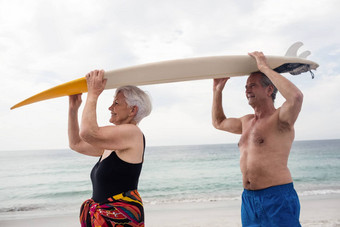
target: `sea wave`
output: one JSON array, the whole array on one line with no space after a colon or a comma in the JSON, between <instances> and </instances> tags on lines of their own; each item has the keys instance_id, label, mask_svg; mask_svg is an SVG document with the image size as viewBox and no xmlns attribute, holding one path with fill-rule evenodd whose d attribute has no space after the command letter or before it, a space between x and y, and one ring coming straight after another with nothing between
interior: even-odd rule
<instances>
[{"instance_id":1,"label":"sea wave","mask_svg":"<svg viewBox=\"0 0 340 227\"><path fill-rule=\"evenodd\" d=\"M299 193L300 196L304 196L319 195L337 194L340 194L340 189L324 189L320 190L316 190L304 191Z\"/></svg>"},{"instance_id":2,"label":"sea wave","mask_svg":"<svg viewBox=\"0 0 340 227\"><path fill-rule=\"evenodd\" d=\"M27 211L31 211L38 210L42 208L41 206L34 206L31 205L27 206L20 206L5 208L0 208L0 213L17 212Z\"/></svg>"},{"instance_id":3,"label":"sea wave","mask_svg":"<svg viewBox=\"0 0 340 227\"><path fill-rule=\"evenodd\" d=\"M215 202L224 201L241 200L241 197L239 196L235 197L218 197L210 198L206 197L198 198L190 198L180 199L166 198L162 199L158 198L157 199L149 198L143 199L143 203L146 204L156 205L160 204L164 204L183 203L202 203Z\"/></svg>"},{"instance_id":4,"label":"sea wave","mask_svg":"<svg viewBox=\"0 0 340 227\"><path fill-rule=\"evenodd\" d=\"M72 191L65 191L55 192L51 191L44 193L35 194L30 197L33 198L54 198L54 199L58 198L62 198L66 199L67 198L71 198L75 196L92 195L92 191L90 190L85 190L81 191L79 190L76 190Z\"/></svg>"}]
</instances>

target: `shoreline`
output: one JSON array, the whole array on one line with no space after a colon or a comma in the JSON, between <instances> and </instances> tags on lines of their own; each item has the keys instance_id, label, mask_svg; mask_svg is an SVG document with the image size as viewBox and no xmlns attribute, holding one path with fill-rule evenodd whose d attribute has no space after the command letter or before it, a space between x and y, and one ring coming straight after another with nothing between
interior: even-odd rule
<instances>
[{"instance_id":1,"label":"shoreline","mask_svg":"<svg viewBox=\"0 0 340 227\"><path fill-rule=\"evenodd\" d=\"M176 225L201 227L210 226L241 226L240 212L241 206L241 200L229 200L227 201L216 201L199 203L199 202L170 203L162 204L145 204L145 226L150 227L168 227ZM340 204L340 194L331 194L327 195L300 196L301 207L300 220L302 226L340 226L340 218L339 214ZM78 217L78 213L72 213L65 215L61 215L41 217L37 217L7 220L0 220L0 226L12 227L27 226L51 226L49 227L66 226L72 227L80 226Z\"/></svg>"}]
</instances>

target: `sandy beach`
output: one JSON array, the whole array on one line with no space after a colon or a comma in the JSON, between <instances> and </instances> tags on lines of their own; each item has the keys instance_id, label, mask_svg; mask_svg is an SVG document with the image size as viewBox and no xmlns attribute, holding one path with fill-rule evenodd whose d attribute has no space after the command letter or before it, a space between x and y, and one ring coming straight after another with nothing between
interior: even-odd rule
<instances>
[{"instance_id":1,"label":"sandy beach","mask_svg":"<svg viewBox=\"0 0 340 227\"><path fill-rule=\"evenodd\" d=\"M240 200L232 200L228 201L220 201L200 203L188 203L166 204L145 204L146 227L164 227L177 226L200 227L212 226L216 227L235 226L241 226L240 215ZM340 226L340 194L304 196L300 197L301 207L301 212L300 219L302 226L314 227L318 226L327 227L331 227ZM0 220L0 226L12 227L31 226L40 227L44 226L55 227L59 226L74 227L79 226L78 215L75 213L62 216L47 217L31 218L11 220Z\"/></svg>"}]
</instances>

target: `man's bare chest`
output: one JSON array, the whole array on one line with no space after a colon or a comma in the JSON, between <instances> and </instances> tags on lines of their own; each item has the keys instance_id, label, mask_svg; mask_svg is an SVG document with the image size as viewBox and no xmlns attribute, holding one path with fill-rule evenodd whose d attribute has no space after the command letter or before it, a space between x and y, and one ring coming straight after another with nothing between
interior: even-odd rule
<instances>
[{"instance_id":1,"label":"man's bare chest","mask_svg":"<svg viewBox=\"0 0 340 227\"><path fill-rule=\"evenodd\" d=\"M254 119L249 121L243 126L242 130L242 134L239 142L239 146L251 146L249 145L261 146L265 145L271 137L277 134L277 123L271 118L266 118L268 119L254 120Z\"/></svg>"}]
</instances>

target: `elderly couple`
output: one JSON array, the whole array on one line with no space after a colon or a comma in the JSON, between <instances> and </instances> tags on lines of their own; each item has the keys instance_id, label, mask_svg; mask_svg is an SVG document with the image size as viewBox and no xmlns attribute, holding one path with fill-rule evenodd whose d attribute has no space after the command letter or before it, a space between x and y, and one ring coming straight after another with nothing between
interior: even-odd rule
<instances>
[{"instance_id":1,"label":"elderly couple","mask_svg":"<svg viewBox=\"0 0 340 227\"><path fill-rule=\"evenodd\" d=\"M301 109L303 96L300 90L292 83L284 77L270 69L262 52L255 52L248 54L256 60L259 71L252 73L246 81L245 92L249 105L254 109L254 113L238 118L230 118L225 116L222 106L222 92L226 83L229 78L214 79L213 90L212 123L215 128L225 131L242 135L239 142L240 156L240 167L243 177L243 186L241 216L243 226L300 226L299 220L300 206L298 197L293 186L291 174L287 166L288 158L294 137L294 124ZM96 108L98 98L104 89L106 81L103 77L104 71L95 70L86 75L88 93L81 119L80 127L78 121L78 110L81 104L81 94L69 96L69 114L68 131L70 148L82 154L100 157L90 173L93 189L93 196L82 204L80 215L81 226L144 226L144 214L142 200L137 190L138 182L142 167L145 147L145 137L137 125L142 119L151 113L151 103L147 94L135 86L125 86L117 89L113 103L109 108L111 114L110 123L115 125L99 127L97 123ZM285 100L281 107L276 109L273 104L277 91L281 93Z\"/></svg>"}]
</instances>

